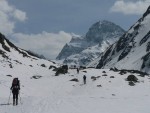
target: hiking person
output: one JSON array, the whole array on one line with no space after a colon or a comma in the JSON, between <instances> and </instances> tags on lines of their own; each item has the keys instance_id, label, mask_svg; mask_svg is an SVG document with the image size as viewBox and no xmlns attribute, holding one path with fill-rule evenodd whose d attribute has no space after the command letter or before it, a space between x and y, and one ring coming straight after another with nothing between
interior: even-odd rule
<instances>
[{"instance_id":1,"label":"hiking person","mask_svg":"<svg viewBox=\"0 0 150 113\"><path fill-rule=\"evenodd\" d=\"M77 68L77 74L79 74L79 68Z\"/></svg>"},{"instance_id":2,"label":"hiking person","mask_svg":"<svg viewBox=\"0 0 150 113\"><path fill-rule=\"evenodd\" d=\"M12 82L12 85L10 89L12 90L13 98L13 105L18 105L18 96L20 88L20 84L18 78L14 78Z\"/></svg>"},{"instance_id":3,"label":"hiking person","mask_svg":"<svg viewBox=\"0 0 150 113\"><path fill-rule=\"evenodd\" d=\"M86 76L84 74L83 79L84 84L86 84Z\"/></svg>"}]
</instances>

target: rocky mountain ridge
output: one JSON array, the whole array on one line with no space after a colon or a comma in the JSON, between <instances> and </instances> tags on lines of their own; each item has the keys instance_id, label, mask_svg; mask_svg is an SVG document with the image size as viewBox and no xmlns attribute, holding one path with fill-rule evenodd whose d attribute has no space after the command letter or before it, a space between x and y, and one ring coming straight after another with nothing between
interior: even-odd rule
<instances>
[{"instance_id":1,"label":"rocky mountain ridge","mask_svg":"<svg viewBox=\"0 0 150 113\"><path fill-rule=\"evenodd\" d=\"M0 33L0 65L1 69L4 68L13 68L22 67L22 66L27 68L30 67L42 67L40 66L44 67L49 68L50 64L51 65L55 66L56 64L53 62L49 61L39 58L37 57L39 56L36 56L31 52L24 50L20 48L19 48L9 41L4 35Z\"/></svg>"},{"instance_id":2,"label":"rocky mountain ridge","mask_svg":"<svg viewBox=\"0 0 150 113\"><path fill-rule=\"evenodd\" d=\"M125 31L120 27L111 22L105 20L97 22L90 27L88 32L87 32L85 36L77 37L73 37L71 41L63 47L62 51L59 54L56 59L58 60L62 60L64 61L63 63L71 65L80 65L84 66L91 62L92 61L96 58L100 56L103 51L110 45L118 39Z\"/></svg>"},{"instance_id":3,"label":"rocky mountain ridge","mask_svg":"<svg viewBox=\"0 0 150 113\"><path fill-rule=\"evenodd\" d=\"M147 10L140 19L120 38L117 42L113 44L105 51L101 57L97 66L95 67L98 68L110 68L115 67L121 69L133 69L142 71L147 72L149 72L150 56L150 8L149 6Z\"/></svg>"}]
</instances>

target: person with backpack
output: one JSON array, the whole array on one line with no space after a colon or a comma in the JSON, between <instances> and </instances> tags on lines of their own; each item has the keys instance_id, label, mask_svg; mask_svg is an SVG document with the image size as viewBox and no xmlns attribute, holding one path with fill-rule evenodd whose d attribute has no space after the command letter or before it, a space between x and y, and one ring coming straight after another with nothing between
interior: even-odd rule
<instances>
[{"instance_id":1,"label":"person with backpack","mask_svg":"<svg viewBox=\"0 0 150 113\"><path fill-rule=\"evenodd\" d=\"M84 74L83 79L84 84L86 84L86 76Z\"/></svg>"},{"instance_id":2,"label":"person with backpack","mask_svg":"<svg viewBox=\"0 0 150 113\"><path fill-rule=\"evenodd\" d=\"M79 68L77 68L77 74L79 74Z\"/></svg>"},{"instance_id":3,"label":"person with backpack","mask_svg":"<svg viewBox=\"0 0 150 113\"><path fill-rule=\"evenodd\" d=\"M20 83L18 79L19 78L14 78L12 82L12 85L10 89L12 90L13 98L13 105L18 105L18 96L20 88Z\"/></svg>"}]
</instances>

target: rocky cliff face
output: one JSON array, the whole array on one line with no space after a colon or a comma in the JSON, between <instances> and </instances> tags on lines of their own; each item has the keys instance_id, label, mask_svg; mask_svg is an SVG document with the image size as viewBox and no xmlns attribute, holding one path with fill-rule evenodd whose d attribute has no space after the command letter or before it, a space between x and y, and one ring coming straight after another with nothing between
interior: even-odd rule
<instances>
[{"instance_id":1,"label":"rocky cliff face","mask_svg":"<svg viewBox=\"0 0 150 113\"><path fill-rule=\"evenodd\" d=\"M145 13L143 15L128 31L115 43L108 48L102 55L98 65L97 64L97 68L106 68L115 67L123 69L133 69L149 72L150 65L150 6Z\"/></svg>"},{"instance_id":2,"label":"rocky cliff face","mask_svg":"<svg viewBox=\"0 0 150 113\"><path fill-rule=\"evenodd\" d=\"M100 21L94 24L90 27L88 32L87 32L85 36L79 37L73 37L70 43L66 44L62 50L59 54L56 59L59 60L64 60L64 63L68 64L77 65L86 65L93 60L101 55L101 54L106 48L120 37L124 32L124 30L120 27L111 22L104 20L105 21Z\"/></svg>"}]
</instances>

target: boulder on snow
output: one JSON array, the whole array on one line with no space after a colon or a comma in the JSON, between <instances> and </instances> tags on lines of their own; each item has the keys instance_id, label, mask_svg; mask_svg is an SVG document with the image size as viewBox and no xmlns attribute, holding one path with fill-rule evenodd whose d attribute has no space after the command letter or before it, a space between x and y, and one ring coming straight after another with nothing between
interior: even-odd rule
<instances>
[{"instance_id":1,"label":"boulder on snow","mask_svg":"<svg viewBox=\"0 0 150 113\"><path fill-rule=\"evenodd\" d=\"M38 79L42 77L43 76L37 75L35 75L30 78L33 79L31 78L35 79Z\"/></svg>"},{"instance_id":2,"label":"boulder on snow","mask_svg":"<svg viewBox=\"0 0 150 113\"><path fill-rule=\"evenodd\" d=\"M103 74L102 76L109 76L107 74Z\"/></svg>"},{"instance_id":3,"label":"boulder on snow","mask_svg":"<svg viewBox=\"0 0 150 113\"><path fill-rule=\"evenodd\" d=\"M7 75L5 76L12 77L12 75L11 75Z\"/></svg>"},{"instance_id":4,"label":"boulder on snow","mask_svg":"<svg viewBox=\"0 0 150 113\"><path fill-rule=\"evenodd\" d=\"M68 65L64 65L58 68L57 69L56 74L55 72L55 76L59 76L59 74L64 74L68 73Z\"/></svg>"},{"instance_id":5,"label":"boulder on snow","mask_svg":"<svg viewBox=\"0 0 150 113\"><path fill-rule=\"evenodd\" d=\"M91 76L91 79L94 81L98 78L94 76Z\"/></svg>"},{"instance_id":6,"label":"boulder on snow","mask_svg":"<svg viewBox=\"0 0 150 113\"><path fill-rule=\"evenodd\" d=\"M122 75L126 74L128 72L124 70L120 70L119 74Z\"/></svg>"},{"instance_id":7,"label":"boulder on snow","mask_svg":"<svg viewBox=\"0 0 150 113\"><path fill-rule=\"evenodd\" d=\"M31 67L33 67L33 65L28 65Z\"/></svg>"},{"instance_id":8,"label":"boulder on snow","mask_svg":"<svg viewBox=\"0 0 150 113\"><path fill-rule=\"evenodd\" d=\"M75 76L73 75L68 75L71 76Z\"/></svg>"},{"instance_id":9,"label":"boulder on snow","mask_svg":"<svg viewBox=\"0 0 150 113\"><path fill-rule=\"evenodd\" d=\"M12 68L13 68L12 64L9 64L9 67Z\"/></svg>"},{"instance_id":10,"label":"boulder on snow","mask_svg":"<svg viewBox=\"0 0 150 113\"><path fill-rule=\"evenodd\" d=\"M118 72L119 70L118 69L114 67L115 68L110 68L110 71Z\"/></svg>"},{"instance_id":11,"label":"boulder on snow","mask_svg":"<svg viewBox=\"0 0 150 113\"><path fill-rule=\"evenodd\" d=\"M126 74L127 72L135 74L139 74L144 77L145 75L149 75L147 73L136 70L131 70L123 69L118 71L120 71L120 73Z\"/></svg>"},{"instance_id":12,"label":"boulder on snow","mask_svg":"<svg viewBox=\"0 0 150 113\"><path fill-rule=\"evenodd\" d=\"M96 76L98 77L92 76L91 75L91 79L94 81L98 78L102 77L100 76Z\"/></svg>"},{"instance_id":13,"label":"boulder on snow","mask_svg":"<svg viewBox=\"0 0 150 113\"><path fill-rule=\"evenodd\" d=\"M97 78L100 78L102 76L97 76Z\"/></svg>"},{"instance_id":14,"label":"boulder on snow","mask_svg":"<svg viewBox=\"0 0 150 113\"><path fill-rule=\"evenodd\" d=\"M87 73L87 71L83 71L81 72Z\"/></svg>"},{"instance_id":15,"label":"boulder on snow","mask_svg":"<svg viewBox=\"0 0 150 113\"><path fill-rule=\"evenodd\" d=\"M53 69L51 68L56 69L56 67L52 65L48 68L51 69Z\"/></svg>"},{"instance_id":16,"label":"boulder on snow","mask_svg":"<svg viewBox=\"0 0 150 113\"><path fill-rule=\"evenodd\" d=\"M112 94L112 96L117 96L114 94Z\"/></svg>"},{"instance_id":17,"label":"boulder on snow","mask_svg":"<svg viewBox=\"0 0 150 113\"><path fill-rule=\"evenodd\" d=\"M101 72L104 73L106 73L106 71Z\"/></svg>"},{"instance_id":18,"label":"boulder on snow","mask_svg":"<svg viewBox=\"0 0 150 113\"><path fill-rule=\"evenodd\" d=\"M82 69L86 69L86 67L84 66L80 66L81 71Z\"/></svg>"},{"instance_id":19,"label":"boulder on snow","mask_svg":"<svg viewBox=\"0 0 150 113\"><path fill-rule=\"evenodd\" d=\"M97 85L97 87L102 87L102 85Z\"/></svg>"},{"instance_id":20,"label":"boulder on snow","mask_svg":"<svg viewBox=\"0 0 150 113\"><path fill-rule=\"evenodd\" d=\"M80 81L76 78L69 80L72 81L78 82Z\"/></svg>"},{"instance_id":21,"label":"boulder on snow","mask_svg":"<svg viewBox=\"0 0 150 113\"><path fill-rule=\"evenodd\" d=\"M45 64L41 64L42 67L46 67L46 65Z\"/></svg>"},{"instance_id":22,"label":"boulder on snow","mask_svg":"<svg viewBox=\"0 0 150 113\"><path fill-rule=\"evenodd\" d=\"M126 80L128 81L137 82L138 80L138 78L134 75L129 75Z\"/></svg>"},{"instance_id":23,"label":"boulder on snow","mask_svg":"<svg viewBox=\"0 0 150 113\"><path fill-rule=\"evenodd\" d=\"M136 85L135 84L133 81L129 81L129 85L132 86Z\"/></svg>"},{"instance_id":24,"label":"boulder on snow","mask_svg":"<svg viewBox=\"0 0 150 113\"><path fill-rule=\"evenodd\" d=\"M116 78L114 76L110 76L110 78Z\"/></svg>"}]
</instances>

